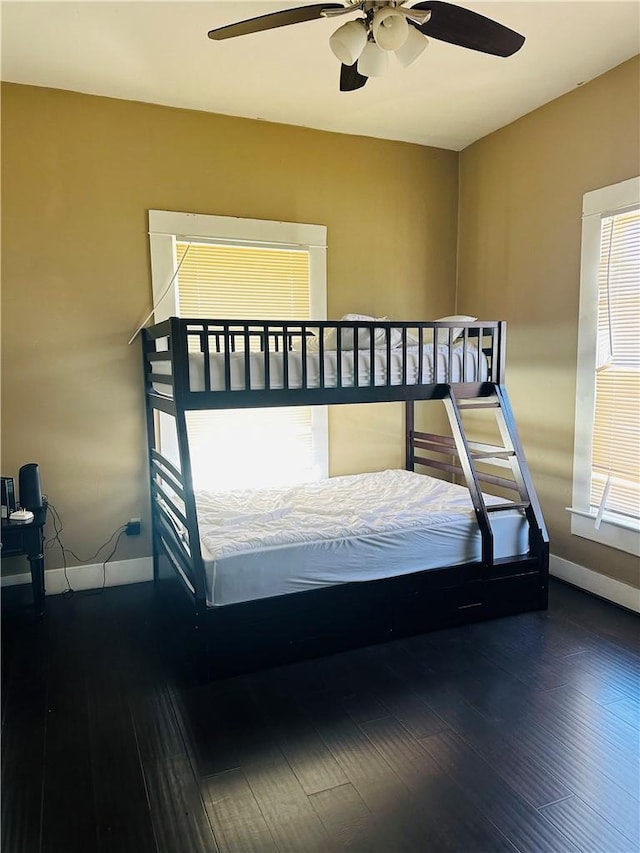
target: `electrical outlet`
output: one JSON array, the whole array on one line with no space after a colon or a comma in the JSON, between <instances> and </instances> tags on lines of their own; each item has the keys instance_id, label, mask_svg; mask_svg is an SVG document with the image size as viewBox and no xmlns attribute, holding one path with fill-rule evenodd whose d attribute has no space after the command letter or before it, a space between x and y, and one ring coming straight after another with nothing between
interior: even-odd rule
<instances>
[{"instance_id":1,"label":"electrical outlet","mask_svg":"<svg viewBox=\"0 0 640 853\"><path fill-rule=\"evenodd\" d=\"M140 535L141 529L141 518L132 518L128 521L125 532L127 536L131 536Z\"/></svg>"}]
</instances>

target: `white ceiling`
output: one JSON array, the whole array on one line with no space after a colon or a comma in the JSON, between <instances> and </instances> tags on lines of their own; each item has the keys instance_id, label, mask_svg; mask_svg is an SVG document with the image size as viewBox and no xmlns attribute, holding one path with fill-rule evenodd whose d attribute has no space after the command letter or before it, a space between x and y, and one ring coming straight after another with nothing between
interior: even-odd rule
<instances>
[{"instance_id":1,"label":"white ceiling","mask_svg":"<svg viewBox=\"0 0 640 853\"><path fill-rule=\"evenodd\" d=\"M395 63L388 77L369 80L365 88L348 94L338 91L339 64L328 47L329 35L350 17L333 20L323 19L219 42L206 38L208 29L273 11L308 4L305 0L294 2L176 2L171 0L51 2L2 0L1 72L3 80L286 123L346 133L393 139L457 150L623 62L640 51L640 4L635 0L552 0L464 2L458 3L526 35L525 47L509 59L494 57L431 40L428 48L408 70Z\"/></svg>"}]
</instances>

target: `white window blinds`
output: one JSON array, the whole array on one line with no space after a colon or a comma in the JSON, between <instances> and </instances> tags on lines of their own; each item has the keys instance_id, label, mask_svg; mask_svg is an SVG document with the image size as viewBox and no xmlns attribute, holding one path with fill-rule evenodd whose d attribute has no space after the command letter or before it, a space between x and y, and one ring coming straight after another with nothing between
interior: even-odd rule
<instances>
[{"instance_id":1,"label":"white window blinds","mask_svg":"<svg viewBox=\"0 0 640 853\"><path fill-rule=\"evenodd\" d=\"M180 315L195 318L293 320L308 319L310 310L309 273L309 256L307 251L289 249L176 242L177 262L182 262L178 275Z\"/></svg>"},{"instance_id":2,"label":"white window blinds","mask_svg":"<svg viewBox=\"0 0 640 853\"><path fill-rule=\"evenodd\" d=\"M591 487L591 505L595 508L640 519L640 209L602 218L600 260L598 280L598 336Z\"/></svg>"},{"instance_id":3,"label":"white window blinds","mask_svg":"<svg viewBox=\"0 0 640 853\"><path fill-rule=\"evenodd\" d=\"M319 478L323 466L319 461L322 451L314 434L314 418L310 407L188 412L187 417L194 483L194 487L221 490L287 485ZM176 260L180 266L177 279L180 316L195 318L265 320L310 320L310 288L309 253L305 250L244 245L226 245L176 241Z\"/></svg>"}]
</instances>

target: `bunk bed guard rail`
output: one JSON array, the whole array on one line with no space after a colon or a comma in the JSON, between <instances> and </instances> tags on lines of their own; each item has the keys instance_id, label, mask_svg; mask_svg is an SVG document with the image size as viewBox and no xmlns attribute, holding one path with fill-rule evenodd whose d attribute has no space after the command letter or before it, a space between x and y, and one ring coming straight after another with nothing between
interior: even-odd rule
<instances>
[{"instance_id":1,"label":"bunk bed guard rail","mask_svg":"<svg viewBox=\"0 0 640 853\"><path fill-rule=\"evenodd\" d=\"M143 330L146 372L146 391L153 396L178 401L185 408L219 408L257 406L267 403L263 395L268 394L268 405L296 405L412 399L438 396L433 386L452 382L465 384L504 383L506 324L500 321L471 322L333 321L267 321L172 318Z\"/></svg>"}]
</instances>

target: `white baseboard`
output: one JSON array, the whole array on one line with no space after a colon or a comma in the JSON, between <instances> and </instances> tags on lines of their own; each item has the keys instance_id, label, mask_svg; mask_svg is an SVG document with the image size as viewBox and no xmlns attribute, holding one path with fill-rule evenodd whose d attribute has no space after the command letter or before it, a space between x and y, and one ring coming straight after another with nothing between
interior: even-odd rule
<instances>
[{"instance_id":1,"label":"white baseboard","mask_svg":"<svg viewBox=\"0 0 640 853\"><path fill-rule=\"evenodd\" d=\"M67 568L68 583L63 568L49 570L45 571L45 579L46 595L52 595L61 594L67 590L70 585L73 590L80 590L100 588L103 583L103 569L101 563ZM110 562L106 564L105 586L114 586L149 581L153 580L153 562L152 557L139 558ZM10 586L32 582L30 573L15 575L9 575L1 578L1 586Z\"/></svg>"},{"instance_id":2,"label":"white baseboard","mask_svg":"<svg viewBox=\"0 0 640 853\"><path fill-rule=\"evenodd\" d=\"M640 590L629 585L554 555L550 555L550 574L575 586L628 609L640 613Z\"/></svg>"},{"instance_id":3,"label":"white baseboard","mask_svg":"<svg viewBox=\"0 0 640 853\"><path fill-rule=\"evenodd\" d=\"M31 575L27 573L20 574L13 574L0 577L0 586L4 587L31 583Z\"/></svg>"}]
</instances>

